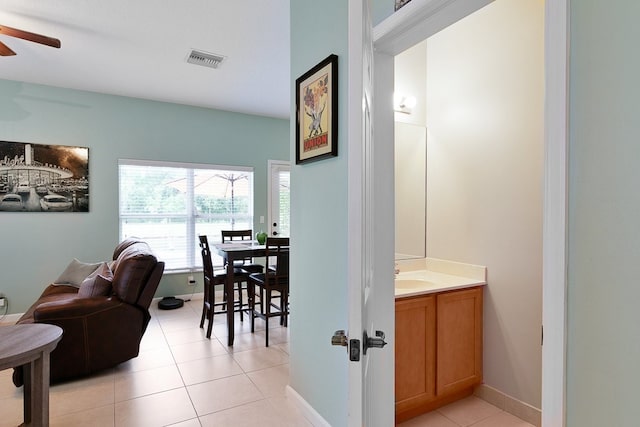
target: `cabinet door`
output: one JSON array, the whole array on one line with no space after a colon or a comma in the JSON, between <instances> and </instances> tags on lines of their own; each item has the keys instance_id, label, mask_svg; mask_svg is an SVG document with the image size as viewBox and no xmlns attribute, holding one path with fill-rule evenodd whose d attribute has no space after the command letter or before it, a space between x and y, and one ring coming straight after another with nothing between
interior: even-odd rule
<instances>
[{"instance_id":1,"label":"cabinet door","mask_svg":"<svg viewBox=\"0 0 640 427\"><path fill-rule=\"evenodd\" d=\"M467 290L455 291L439 294L437 298L437 394L442 395L463 390L481 382L482 378L482 292L483 288L473 288Z\"/></svg>"},{"instance_id":2,"label":"cabinet door","mask_svg":"<svg viewBox=\"0 0 640 427\"><path fill-rule=\"evenodd\" d=\"M401 411L432 399L435 395L435 385L436 305L435 295L415 298L396 300L395 353L395 391L396 411Z\"/></svg>"}]
</instances>

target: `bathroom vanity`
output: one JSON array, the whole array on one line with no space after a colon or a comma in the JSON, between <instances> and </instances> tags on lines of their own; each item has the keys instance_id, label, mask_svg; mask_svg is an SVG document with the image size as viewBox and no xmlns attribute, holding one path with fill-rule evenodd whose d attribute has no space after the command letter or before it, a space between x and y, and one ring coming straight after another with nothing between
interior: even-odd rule
<instances>
[{"instance_id":1,"label":"bathroom vanity","mask_svg":"<svg viewBox=\"0 0 640 427\"><path fill-rule=\"evenodd\" d=\"M395 283L396 336L395 347L395 404L396 424L472 394L474 387L482 382L483 300L483 291L486 284L486 267L426 258L399 263Z\"/></svg>"}]
</instances>

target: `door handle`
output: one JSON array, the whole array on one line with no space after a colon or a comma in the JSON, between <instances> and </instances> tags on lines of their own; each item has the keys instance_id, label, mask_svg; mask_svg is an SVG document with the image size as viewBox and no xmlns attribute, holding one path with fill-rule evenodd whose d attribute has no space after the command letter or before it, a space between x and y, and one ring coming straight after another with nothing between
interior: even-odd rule
<instances>
[{"instance_id":1,"label":"door handle","mask_svg":"<svg viewBox=\"0 0 640 427\"><path fill-rule=\"evenodd\" d=\"M278 232L277 231L273 231L272 234L273 236L277 236L278 234Z\"/></svg>"},{"instance_id":2,"label":"door handle","mask_svg":"<svg viewBox=\"0 0 640 427\"><path fill-rule=\"evenodd\" d=\"M375 331L375 337L369 337L365 329L363 336L363 353L366 355L368 348L382 348L388 344L384 341L385 337L385 333L379 330Z\"/></svg>"}]
</instances>

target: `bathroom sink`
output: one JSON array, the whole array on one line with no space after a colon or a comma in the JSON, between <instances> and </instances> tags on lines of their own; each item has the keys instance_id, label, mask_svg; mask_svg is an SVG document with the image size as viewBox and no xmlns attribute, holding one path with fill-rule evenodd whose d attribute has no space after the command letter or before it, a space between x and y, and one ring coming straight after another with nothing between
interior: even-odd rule
<instances>
[{"instance_id":1,"label":"bathroom sink","mask_svg":"<svg viewBox=\"0 0 640 427\"><path fill-rule=\"evenodd\" d=\"M395 286L396 290L408 290L427 289L436 285L432 282L418 279L395 279Z\"/></svg>"}]
</instances>

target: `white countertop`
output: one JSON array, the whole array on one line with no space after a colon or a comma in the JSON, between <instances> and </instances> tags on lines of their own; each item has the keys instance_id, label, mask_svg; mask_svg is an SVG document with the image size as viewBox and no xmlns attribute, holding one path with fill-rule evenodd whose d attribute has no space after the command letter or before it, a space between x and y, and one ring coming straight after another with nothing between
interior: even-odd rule
<instances>
[{"instance_id":1,"label":"white countertop","mask_svg":"<svg viewBox=\"0 0 640 427\"><path fill-rule=\"evenodd\" d=\"M486 285L486 267L430 258L425 258L404 263L399 261L398 266L400 271L395 277L395 297L400 298L466 288Z\"/></svg>"}]
</instances>

